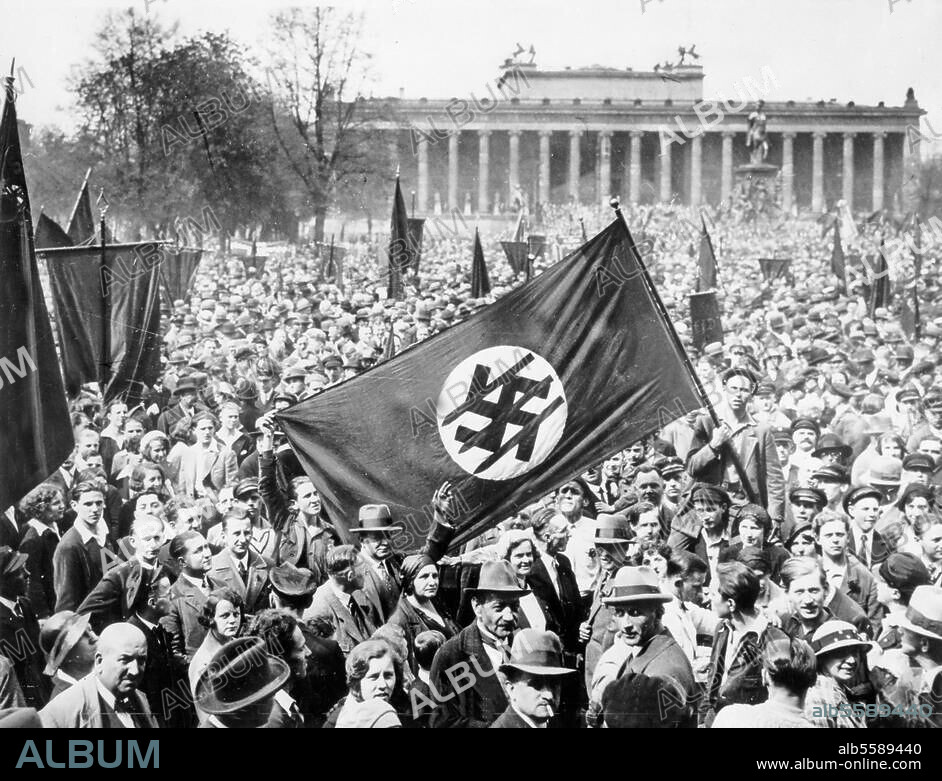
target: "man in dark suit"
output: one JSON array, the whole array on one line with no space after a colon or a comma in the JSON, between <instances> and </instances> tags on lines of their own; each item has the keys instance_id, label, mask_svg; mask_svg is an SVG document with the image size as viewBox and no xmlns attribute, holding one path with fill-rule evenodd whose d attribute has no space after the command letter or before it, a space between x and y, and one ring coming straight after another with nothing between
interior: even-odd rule
<instances>
[{"instance_id":1,"label":"man in dark suit","mask_svg":"<svg viewBox=\"0 0 942 781\"><path fill-rule=\"evenodd\" d=\"M848 538L848 551L856 556L867 569L880 564L888 557L891 551L884 537L874 528L882 512L881 504L884 499L879 489L868 486L860 486L849 491L843 501L843 508L852 521Z\"/></svg>"},{"instance_id":2,"label":"man in dark suit","mask_svg":"<svg viewBox=\"0 0 942 781\"><path fill-rule=\"evenodd\" d=\"M363 591L363 565L354 547L349 545L342 545L334 548L327 555L328 580L315 590L312 603L303 616L304 620L317 619L328 622L334 629L333 638L339 645L344 654L348 654L356 645L368 639L382 623L379 605L371 601Z\"/></svg>"},{"instance_id":3,"label":"man in dark suit","mask_svg":"<svg viewBox=\"0 0 942 781\"><path fill-rule=\"evenodd\" d=\"M27 590L26 556L4 545L0 550L0 655L7 657L11 662L27 706L39 709L47 702L51 687L49 680L42 673L45 663L40 647L40 630L38 621L25 595Z\"/></svg>"},{"instance_id":4,"label":"man in dark suit","mask_svg":"<svg viewBox=\"0 0 942 781\"><path fill-rule=\"evenodd\" d=\"M672 529L667 543L673 550L693 553L709 564L705 585L709 584L714 576L721 552L729 546L728 528L731 499L723 489L715 485L694 483L690 488L687 500L680 503L687 508L675 516L672 522Z\"/></svg>"},{"instance_id":5,"label":"man in dark suit","mask_svg":"<svg viewBox=\"0 0 942 781\"><path fill-rule=\"evenodd\" d=\"M202 407L197 405L198 389L194 380L190 377L184 377L177 384L172 397L177 399L177 403L163 411L158 418L157 428L169 437L175 425L181 421L193 417Z\"/></svg>"},{"instance_id":6,"label":"man in dark suit","mask_svg":"<svg viewBox=\"0 0 942 781\"><path fill-rule=\"evenodd\" d=\"M328 710L347 692L344 656L337 642L330 638L334 627L322 620L303 621L302 616L312 603L314 594L319 585L311 571L284 563L270 570L271 598L273 607L284 609L296 617L310 654L308 658L306 678L303 685L296 685L296 696L304 718L305 726L317 728L322 727Z\"/></svg>"},{"instance_id":7,"label":"man in dark suit","mask_svg":"<svg viewBox=\"0 0 942 781\"><path fill-rule=\"evenodd\" d=\"M735 465L736 459L756 495L748 499L766 507L773 520L780 523L784 516L785 502L785 480L770 427L757 422L748 411L748 404L757 384L756 376L748 368L738 367L727 370L723 375L724 399L715 406L720 425L715 427L712 416L702 415L695 424L692 446L687 458L687 470L694 479L726 488L731 493L748 492Z\"/></svg>"},{"instance_id":8,"label":"man in dark suit","mask_svg":"<svg viewBox=\"0 0 942 781\"><path fill-rule=\"evenodd\" d=\"M476 618L475 622L447 641L436 654L431 667L431 688L443 700L436 703L430 721L432 728L489 727L508 707L508 699L495 671L511 658L510 639L517 627L516 617L520 598L531 593L519 587L510 563L504 560L482 564L477 588L468 591Z\"/></svg>"},{"instance_id":9,"label":"man in dark suit","mask_svg":"<svg viewBox=\"0 0 942 781\"><path fill-rule=\"evenodd\" d=\"M86 596L100 580L103 574L105 560L110 558L108 529L103 517L105 498L104 493L96 483L82 482L72 488L70 506L77 516L74 525L63 536L54 553L54 582L56 597L55 610L76 610Z\"/></svg>"},{"instance_id":10,"label":"man in dark suit","mask_svg":"<svg viewBox=\"0 0 942 781\"><path fill-rule=\"evenodd\" d=\"M160 726L185 728L194 725L194 712L189 706L187 670L173 653L170 635L158 621L170 612L170 579L164 572L160 572L148 582L141 583L137 592L127 595L132 613L127 619L127 623L138 628L147 640L147 663L138 688L146 697L151 711Z\"/></svg>"},{"instance_id":11,"label":"man in dark suit","mask_svg":"<svg viewBox=\"0 0 942 781\"><path fill-rule=\"evenodd\" d=\"M617 643L624 647L613 646L599 662L599 671L608 664L611 657L621 656L620 669L615 672L615 680L600 692L595 692L600 698L604 721L610 727L627 726L622 721L626 716L650 726L669 727L696 727L695 705L699 697L699 689L695 681L690 662L681 648L661 623L665 603L672 600L671 596L662 592L655 572L645 567L623 567L616 575L606 602L612 611L619 634ZM660 690L653 709L646 713L633 713L634 708L625 707L631 701L630 692L637 675L655 679Z\"/></svg>"},{"instance_id":12,"label":"man in dark suit","mask_svg":"<svg viewBox=\"0 0 942 781\"><path fill-rule=\"evenodd\" d=\"M568 543L569 524L552 510L546 509L531 519L538 554L535 558L532 569L527 581L532 591L549 612L553 625L560 628L559 635L563 648L564 659L568 665L575 661L565 655L570 654L574 656L580 652L579 625L584 619L584 606L570 561L562 552Z\"/></svg>"},{"instance_id":13,"label":"man in dark suit","mask_svg":"<svg viewBox=\"0 0 942 781\"><path fill-rule=\"evenodd\" d=\"M491 728L545 728L554 725L556 715L559 711L562 681L567 677L578 679L572 675L577 670L563 666L562 649L559 639L554 633L531 629L522 629L514 638L509 661L501 665L498 672L509 700L508 708L491 724Z\"/></svg>"},{"instance_id":14,"label":"man in dark suit","mask_svg":"<svg viewBox=\"0 0 942 781\"><path fill-rule=\"evenodd\" d=\"M214 585L208 576L212 560L211 550L204 537L196 531L186 531L176 536L171 542L169 550L171 558L177 561L181 568L180 575L171 588L169 613L159 621L170 634L174 654L187 662L198 649L206 635L207 629L200 624L198 620L208 596Z\"/></svg>"},{"instance_id":15,"label":"man in dark suit","mask_svg":"<svg viewBox=\"0 0 942 781\"><path fill-rule=\"evenodd\" d=\"M252 537L252 521L243 508L235 506L228 511L223 521L227 547L213 558L209 575L213 580L232 589L243 598L246 613L252 615L269 606L268 591L268 563L250 548Z\"/></svg>"}]
</instances>

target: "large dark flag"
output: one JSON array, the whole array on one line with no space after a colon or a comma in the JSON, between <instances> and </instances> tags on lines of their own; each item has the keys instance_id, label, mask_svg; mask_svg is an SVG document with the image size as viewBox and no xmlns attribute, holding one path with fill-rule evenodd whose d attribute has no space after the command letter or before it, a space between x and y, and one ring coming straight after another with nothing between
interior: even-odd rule
<instances>
[{"instance_id":1,"label":"large dark flag","mask_svg":"<svg viewBox=\"0 0 942 781\"><path fill-rule=\"evenodd\" d=\"M71 423L34 251L29 199L19 139L12 78L7 78L5 88L5 101L0 123L0 275L3 281L0 285L0 446L4 455L0 463L0 510L7 508L56 471L74 447Z\"/></svg>"},{"instance_id":2,"label":"large dark flag","mask_svg":"<svg viewBox=\"0 0 942 781\"><path fill-rule=\"evenodd\" d=\"M463 321L383 363L276 415L309 476L318 488L333 522L345 535L361 504L386 503L405 531L393 541L402 550L420 543L429 528L432 495L445 479L454 485L460 513L456 545L468 540L601 460L692 410L702 407L683 349L637 255L625 223L620 219L527 285L520 286Z\"/></svg>"},{"instance_id":3,"label":"large dark flag","mask_svg":"<svg viewBox=\"0 0 942 781\"><path fill-rule=\"evenodd\" d=\"M169 303L179 299L185 299L189 296L201 258L203 249L181 247L179 248L167 248L160 266L160 278Z\"/></svg>"},{"instance_id":4,"label":"large dark flag","mask_svg":"<svg viewBox=\"0 0 942 781\"><path fill-rule=\"evenodd\" d=\"M88 185L91 169L89 168L84 179L70 217L66 231L71 240L73 246L83 245L94 241L96 236L96 226L93 214Z\"/></svg>"},{"instance_id":5,"label":"large dark flag","mask_svg":"<svg viewBox=\"0 0 942 781\"><path fill-rule=\"evenodd\" d=\"M715 288L717 284L718 268L715 254L711 239L702 216L701 217L702 230L700 235L699 258L699 268L697 284L696 288L697 292L706 291Z\"/></svg>"},{"instance_id":6,"label":"large dark flag","mask_svg":"<svg viewBox=\"0 0 942 781\"><path fill-rule=\"evenodd\" d=\"M525 271L527 263L528 245L526 242L518 241L501 241L500 243L504 251L510 265L513 271L514 275Z\"/></svg>"},{"instance_id":7,"label":"large dark flag","mask_svg":"<svg viewBox=\"0 0 942 781\"><path fill-rule=\"evenodd\" d=\"M421 218L408 218L408 228L409 242L408 246L410 254L410 266L413 273L418 275L420 264L425 220Z\"/></svg>"},{"instance_id":8,"label":"large dark flag","mask_svg":"<svg viewBox=\"0 0 942 781\"><path fill-rule=\"evenodd\" d=\"M106 246L104 254L101 247L82 247L45 251L56 314L67 389L74 395L83 383L99 382L106 401L119 397L137 403L159 377L160 311L158 300L161 262L167 248L155 242Z\"/></svg>"},{"instance_id":9,"label":"large dark flag","mask_svg":"<svg viewBox=\"0 0 942 781\"><path fill-rule=\"evenodd\" d=\"M723 342L724 338L720 307L714 290L690 294L690 305L693 346L700 351L706 345L713 342Z\"/></svg>"},{"instance_id":10,"label":"large dark flag","mask_svg":"<svg viewBox=\"0 0 942 781\"><path fill-rule=\"evenodd\" d=\"M537 234L532 234L527 237L528 249L529 254L532 255L534 260L545 258L547 239L545 235Z\"/></svg>"},{"instance_id":11,"label":"large dark flag","mask_svg":"<svg viewBox=\"0 0 942 781\"><path fill-rule=\"evenodd\" d=\"M491 288L487 269L478 230L476 229L474 239L471 284L471 296L474 298L483 298L490 293Z\"/></svg>"},{"instance_id":12,"label":"large dark flag","mask_svg":"<svg viewBox=\"0 0 942 781\"><path fill-rule=\"evenodd\" d=\"M387 299L399 299L403 298L402 274L410 267L412 259L409 249L409 228L406 210L398 176L397 175L395 189L390 231L390 240L388 252L388 270Z\"/></svg>"},{"instance_id":13,"label":"large dark flag","mask_svg":"<svg viewBox=\"0 0 942 781\"><path fill-rule=\"evenodd\" d=\"M846 270L845 257L841 241L839 226L839 222L835 220L834 227L834 241L832 251L830 267L833 274L840 280L843 287L843 294L847 295Z\"/></svg>"},{"instance_id":14,"label":"large dark flag","mask_svg":"<svg viewBox=\"0 0 942 781\"><path fill-rule=\"evenodd\" d=\"M34 245L37 250L49 248L58 248L72 246L73 242L61 226L41 211L36 223L34 238Z\"/></svg>"}]
</instances>

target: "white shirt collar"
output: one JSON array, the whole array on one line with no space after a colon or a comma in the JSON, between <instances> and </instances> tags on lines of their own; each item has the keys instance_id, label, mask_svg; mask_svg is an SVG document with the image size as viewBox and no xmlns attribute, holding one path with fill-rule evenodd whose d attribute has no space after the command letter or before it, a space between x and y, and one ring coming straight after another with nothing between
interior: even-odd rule
<instances>
[{"instance_id":1,"label":"white shirt collar","mask_svg":"<svg viewBox=\"0 0 942 781\"><path fill-rule=\"evenodd\" d=\"M290 714L292 710L292 706L296 706L296 701L282 688L277 691L274 696L274 700L280 705L285 712Z\"/></svg>"},{"instance_id":2,"label":"white shirt collar","mask_svg":"<svg viewBox=\"0 0 942 781\"><path fill-rule=\"evenodd\" d=\"M73 685L79 681L73 677L61 669L61 668L56 670L55 675L57 677L64 682L68 684Z\"/></svg>"},{"instance_id":3,"label":"white shirt collar","mask_svg":"<svg viewBox=\"0 0 942 781\"><path fill-rule=\"evenodd\" d=\"M60 534L55 524L47 525L36 519L30 519L27 524L35 529L40 536L47 530L51 530L59 540L60 538Z\"/></svg>"},{"instance_id":4,"label":"white shirt collar","mask_svg":"<svg viewBox=\"0 0 942 781\"><path fill-rule=\"evenodd\" d=\"M119 721L127 728L134 728L135 726L133 718L130 713L122 711L120 712L115 709L116 703L116 699L114 695L101 684L100 680L96 676L96 683L98 692L105 704L113 710Z\"/></svg>"},{"instance_id":5,"label":"white shirt collar","mask_svg":"<svg viewBox=\"0 0 942 781\"><path fill-rule=\"evenodd\" d=\"M150 630L152 631L156 628L156 624L149 621L141 616L140 613L136 613L136 618Z\"/></svg>"},{"instance_id":6,"label":"white shirt collar","mask_svg":"<svg viewBox=\"0 0 942 781\"><path fill-rule=\"evenodd\" d=\"M16 602L0 596L0 603L8 608L11 612L15 612L17 606Z\"/></svg>"},{"instance_id":7,"label":"white shirt collar","mask_svg":"<svg viewBox=\"0 0 942 781\"><path fill-rule=\"evenodd\" d=\"M215 715L209 715L207 722L212 724L218 728L229 728L225 724L220 721Z\"/></svg>"},{"instance_id":8,"label":"white shirt collar","mask_svg":"<svg viewBox=\"0 0 942 781\"><path fill-rule=\"evenodd\" d=\"M99 546L104 547L107 541L108 528L103 519L100 519L94 531L89 530L85 523L76 523L74 526L81 539L83 544L87 544L92 537L98 542Z\"/></svg>"}]
</instances>

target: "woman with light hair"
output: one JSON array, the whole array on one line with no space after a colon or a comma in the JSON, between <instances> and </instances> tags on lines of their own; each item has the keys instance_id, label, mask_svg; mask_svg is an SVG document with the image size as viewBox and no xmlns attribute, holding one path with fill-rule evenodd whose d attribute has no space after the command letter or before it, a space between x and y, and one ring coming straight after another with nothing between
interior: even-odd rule
<instances>
[{"instance_id":1,"label":"woman with light hair","mask_svg":"<svg viewBox=\"0 0 942 781\"><path fill-rule=\"evenodd\" d=\"M503 533L496 543L495 548L498 557L509 562L514 572L520 588L531 592L521 598L517 615L518 627L554 631L558 633L559 629L552 620L550 612L528 585L528 579L532 572L535 559L540 555L531 528L525 529L512 529Z\"/></svg>"}]
</instances>

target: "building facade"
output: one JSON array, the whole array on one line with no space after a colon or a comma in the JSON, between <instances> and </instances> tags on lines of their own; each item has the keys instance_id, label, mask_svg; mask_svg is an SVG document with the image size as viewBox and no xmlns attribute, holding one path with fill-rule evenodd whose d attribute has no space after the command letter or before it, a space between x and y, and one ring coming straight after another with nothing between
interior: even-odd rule
<instances>
[{"instance_id":1,"label":"building facade","mask_svg":"<svg viewBox=\"0 0 942 781\"><path fill-rule=\"evenodd\" d=\"M724 203L735 186L735 168L750 161L745 139L749 115L775 83L774 74L767 68L737 84L735 97L710 101L702 98L703 68L685 65L647 72L600 67L543 69L536 65L507 61L497 82L485 84L480 93L443 100L370 100L367 109L401 170L403 181L413 183L417 213L458 210L475 214L507 213L522 203L605 203L613 194L633 203L678 202L691 205ZM918 158L917 132L922 111L910 90L901 106L842 104L834 102L765 102L764 111L768 118L769 162L778 167L782 208L824 211L843 198L856 212L903 206L905 185Z\"/></svg>"}]
</instances>

